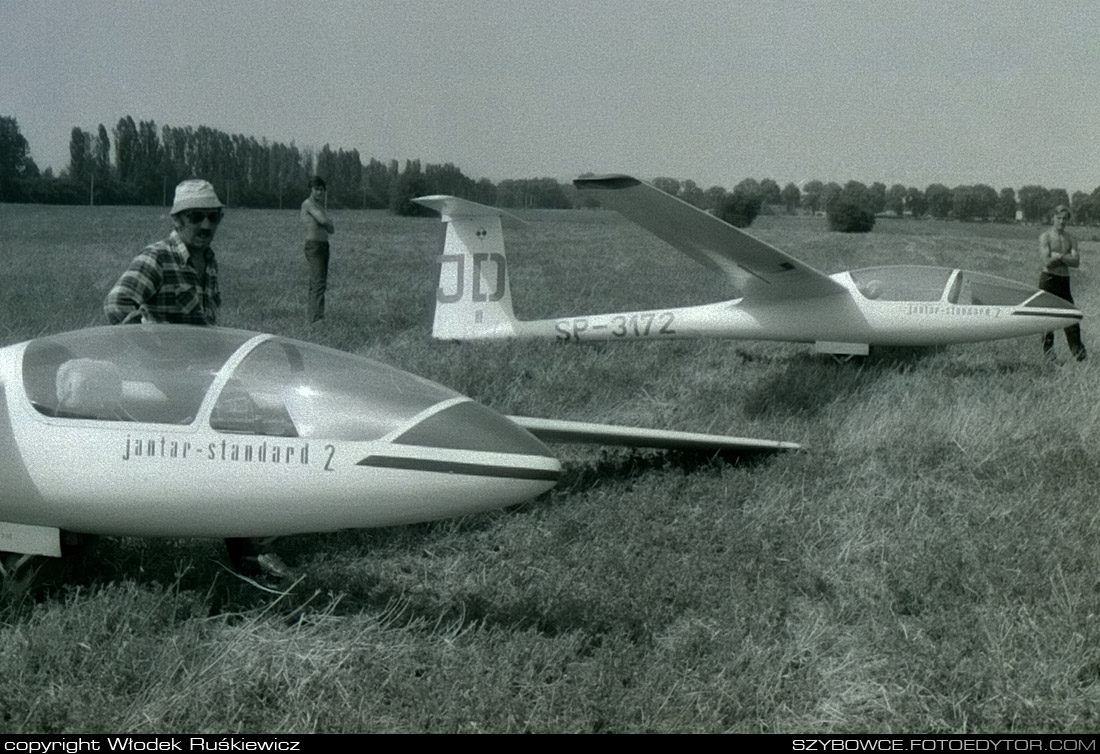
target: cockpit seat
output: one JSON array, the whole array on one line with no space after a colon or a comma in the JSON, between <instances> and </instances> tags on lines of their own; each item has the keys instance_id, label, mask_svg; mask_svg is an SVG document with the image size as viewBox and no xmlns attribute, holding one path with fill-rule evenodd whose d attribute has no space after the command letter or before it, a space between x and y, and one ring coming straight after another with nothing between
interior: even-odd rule
<instances>
[{"instance_id":1,"label":"cockpit seat","mask_svg":"<svg viewBox=\"0 0 1100 754\"><path fill-rule=\"evenodd\" d=\"M123 382L121 371L114 363L87 358L79 358L64 362L58 369L56 379L57 406L59 415L96 419L120 418Z\"/></svg>"}]
</instances>

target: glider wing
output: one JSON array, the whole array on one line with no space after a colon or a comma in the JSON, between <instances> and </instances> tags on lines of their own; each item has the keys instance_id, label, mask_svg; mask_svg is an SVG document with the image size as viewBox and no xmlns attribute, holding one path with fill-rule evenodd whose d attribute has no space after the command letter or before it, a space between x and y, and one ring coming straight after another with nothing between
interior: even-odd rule
<instances>
[{"instance_id":1,"label":"glider wing","mask_svg":"<svg viewBox=\"0 0 1100 754\"><path fill-rule=\"evenodd\" d=\"M800 445L796 443L700 433L629 427L585 422L516 416L508 416L510 420L522 427L539 439L546 442L575 443L690 450L773 452L800 449Z\"/></svg>"},{"instance_id":2,"label":"glider wing","mask_svg":"<svg viewBox=\"0 0 1100 754\"><path fill-rule=\"evenodd\" d=\"M710 214L651 185L625 175L608 175L575 179L574 184L581 190L600 190L599 201L602 206L616 211L702 264L727 276L748 301L771 301L832 295L845 292L844 287L825 274Z\"/></svg>"}]
</instances>

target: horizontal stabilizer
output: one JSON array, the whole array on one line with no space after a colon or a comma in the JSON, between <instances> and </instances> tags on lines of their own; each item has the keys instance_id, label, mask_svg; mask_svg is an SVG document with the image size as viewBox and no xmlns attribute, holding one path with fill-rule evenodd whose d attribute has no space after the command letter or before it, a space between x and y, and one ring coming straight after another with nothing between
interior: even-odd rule
<instances>
[{"instance_id":1,"label":"horizontal stabilizer","mask_svg":"<svg viewBox=\"0 0 1100 754\"><path fill-rule=\"evenodd\" d=\"M608 175L575 179L574 183L579 189L599 191L598 199L602 207L614 210L698 262L725 275L742 293L747 301L771 301L839 294L846 292L844 287L823 273L707 212L642 181L623 175Z\"/></svg>"},{"instance_id":2,"label":"horizontal stabilizer","mask_svg":"<svg viewBox=\"0 0 1100 754\"><path fill-rule=\"evenodd\" d=\"M773 452L800 449L800 444L790 442L645 428L639 428L584 422L516 416L508 416L511 420L541 440L548 442L593 444L689 450L728 450Z\"/></svg>"},{"instance_id":3,"label":"horizontal stabilizer","mask_svg":"<svg viewBox=\"0 0 1100 754\"><path fill-rule=\"evenodd\" d=\"M474 219L492 217L497 217L510 220L520 225L529 225L525 221L504 210L464 199L448 195L431 195L412 199L413 201L440 213L443 221L448 222L461 219Z\"/></svg>"}]
</instances>

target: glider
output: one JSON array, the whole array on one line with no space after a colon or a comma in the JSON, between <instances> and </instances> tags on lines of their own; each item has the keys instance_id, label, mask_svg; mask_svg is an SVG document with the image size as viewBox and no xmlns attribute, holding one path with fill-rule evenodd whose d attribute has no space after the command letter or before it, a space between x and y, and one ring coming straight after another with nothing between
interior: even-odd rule
<instances>
[{"instance_id":1,"label":"glider","mask_svg":"<svg viewBox=\"0 0 1100 754\"><path fill-rule=\"evenodd\" d=\"M602 206L613 209L694 260L729 279L742 295L738 299L699 306L521 321L514 316L501 221L504 211L451 196L427 196L414 200L439 212L448 225L440 267L433 331L434 338L452 340L523 338L580 341L712 337L812 343L817 351L841 356L868 355L869 346L924 346L982 341L1044 333L1080 322L1083 315L1072 303L1032 286L979 272L948 268L906 265L870 267L828 275L700 209L630 176L611 175L574 180L579 189L596 192Z\"/></svg>"},{"instance_id":2,"label":"glider","mask_svg":"<svg viewBox=\"0 0 1100 754\"><path fill-rule=\"evenodd\" d=\"M91 328L40 338L0 349L0 552L59 557L62 532L139 537L260 537L395 525L464 515L524 502L552 488L560 476L561 463L541 440L700 449L769 452L798 448L795 443L502 415L434 382L367 358L287 338L232 329L159 324Z\"/></svg>"}]
</instances>

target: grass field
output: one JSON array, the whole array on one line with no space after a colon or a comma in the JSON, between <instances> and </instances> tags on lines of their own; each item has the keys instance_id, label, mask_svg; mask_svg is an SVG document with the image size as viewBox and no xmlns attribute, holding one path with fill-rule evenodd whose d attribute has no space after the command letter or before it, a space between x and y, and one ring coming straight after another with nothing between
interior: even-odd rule
<instances>
[{"instance_id":1,"label":"grass field","mask_svg":"<svg viewBox=\"0 0 1100 754\"><path fill-rule=\"evenodd\" d=\"M299 337L390 361L510 413L702 430L803 442L805 451L742 464L666 454L567 448L564 484L530 504L476 517L408 527L284 538L278 550L304 577L284 596L261 591L230 574L220 541L105 539L89 563L68 565L63 584L38 597L0 603L0 732L217 732L1100 732L1100 413L1097 362L1073 363L1059 334L1059 364L1042 361L1037 337L919 352L892 349L845 365L812 355L808 346L741 342L453 345L428 338L443 224L370 212L337 212L327 322L312 329L305 324L305 272L296 212L232 210L216 238L225 302L221 324ZM719 281L613 214L580 212L523 212L532 227L508 237L514 297L521 317L549 316L719 300L733 294ZM141 245L167 234L163 209L0 206L0 251L5 263L0 323L2 344L103 322L100 304L108 288ZM827 233L822 218L761 217L751 231L825 271L890 262L955 265L1026 281L1037 278L1037 228L882 219L868 236ZM1082 230L1083 267L1074 292L1087 313L1100 298L1100 242ZM1086 344L1096 328L1086 316Z\"/></svg>"}]
</instances>

